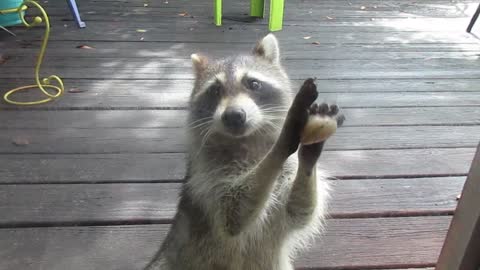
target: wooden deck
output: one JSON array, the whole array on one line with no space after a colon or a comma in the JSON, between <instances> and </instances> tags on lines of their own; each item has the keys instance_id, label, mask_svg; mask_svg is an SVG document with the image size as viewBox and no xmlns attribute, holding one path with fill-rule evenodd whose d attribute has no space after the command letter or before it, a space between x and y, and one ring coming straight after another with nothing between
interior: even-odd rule
<instances>
[{"instance_id":1,"label":"wooden deck","mask_svg":"<svg viewBox=\"0 0 480 270\"><path fill-rule=\"evenodd\" d=\"M0 270L95 270L124 270L141 269L153 255L164 237L175 210L177 195L184 171L184 130L186 100L193 84L189 56L199 50L217 56L250 49L255 41L267 33L266 20L248 23L225 19L223 28L212 26L212 1L78 0L87 29L76 29L64 1L41 1L51 16L53 32L42 74L57 74L64 78L68 92L56 102L34 107L16 107L0 102ZM480 21L470 36L464 31L479 1L433 0L287 0L284 31L276 33L282 45L283 61L296 86L306 77L317 76L323 100L339 103L346 113L347 123L330 142L320 164L336 176L330 219L324 236L295 262L299 269L431 269L435 264L460 192L480 137L480 40ZM16 39L0 31L0 54L9 59L0 65L0 92L32 82L33 64L43 29L13 28ZM225 2L225 15L244 15L248 10L248 1L230 1ZM78 49L78 45L87 45L95 49Z\"/></svg>"}]
</instances>

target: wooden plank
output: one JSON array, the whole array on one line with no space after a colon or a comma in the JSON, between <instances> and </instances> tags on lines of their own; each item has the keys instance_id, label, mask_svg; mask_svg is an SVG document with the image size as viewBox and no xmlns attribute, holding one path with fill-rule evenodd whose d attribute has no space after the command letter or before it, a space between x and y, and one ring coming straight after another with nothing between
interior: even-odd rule
<instances>
[{"instance_id":1,"label":"wooden plank","mask_svg":"<svg viewBox=\"0 0 480 270\"><path fill-rule=\"evenodd\" d=\"M319 20L323 19L328 20L325 16L329 16L338 20L340 18L344 20L349 17L388 18L407 17L412 18L421 17L435 17L450 18L467 17L470 12L465 12L471 1L464 2L454 5L450 2L445 2L437 1L433 2L395 1L388 1L388 3L376 1L363 1L361 4L356 1L349 3L345 1L340 2L322 1L321 3L309 1L301 2L292 1L286 2L285 15L286 22L304 20L305 22ZM179 13L187 11L196 17L208 17L212 15L212 4L206 2L201 4L176 2L167 4L161 3L150 3L148 7L144 7L141 3L132 4L128 3L118 3L110 6L95 2L95 8L92 8L93 4L89 3L83 4L85 20L98 20L109 15L112 21L118 18L110 16L116 16L122 18L128 18L129 16L134 20L142 20L142 16L134 16L132 15L152 14L159 16L165 16L171 18L179 18ZM248 5L240 2L235 3L231 2L224 10L224 13L228 15L244 15L248 9ZM65 9L55 4L47 4L50 17L70 15ZM364 10L360 9L363 4L366 8Z\"/></svg>"},{"instance_id":2,"label":"wooden plank","mask_svg":"<svg viewBox=\"0 0 480 270\"><path fill-rule=\"evenodd\" d=\"M168 225L137 225L133 226L59 227L42 228L0 229L0 269L46 269L57 270L70 269L74 270L87 269L112 269L120 270L141 269L156 252L168 229ZM446 232L451 217L425 217L403 218L352 219L330 220L324 236L308 251L302 254L296 262L297 269L348 269L365 268L369 269L422 267L433 266Z\"/></svg>"},{"instance_id":3,"label":"wooden plank","mask_svg":"<svg viewBox=\"0 0 480 270\"><path fill-rule=\"evenodd\" d=\"M4 164L0 169L0 178L3 183L46 183L65 182L69 183L84 182L140 182L145 181L149 182L154 181L179 181L183 178L185 171L185 158L184 154L125 154L103 155L8 155L0 156L1 164Z\"/></svg>"},{"instance_id":4,"label":"wooden plank","mask_svg":"<svg viewBox=\"0 0 480 270\"><path fill-rule=\"evenodd\" d=\"M329 61L307 60L287 60L283 62L291 79L303 79L314 76L321 79L379 79L386 78L390 79L437 78L480 78L479 63L468 58L454 59L442 59L427 60L421 59L379 59L374 61L370 60L333 60ZM64 57L52 58L44 64L42 71L47 74L58 73L64 78L79 79L188 79L194 79L190 60L184 59L167 59L159 61L152 58L148 60L135 58L78 58L74 60ZM10 60L3 64L4 71L0 74L0 78L18 78L19 69L26 71L33 68L30 59L25 58L21 61Z\"/></svg>"},{"instance_id":5,"label":"wooden plank","mask_svg":"<svg viewBox=\"0 0 480 270\"><path fill-rule=\"evenodd\" d=\"M0 102L0 108L19 110L45 109L66 110L90 110L94 109L98 110L139 109L145 110L172 109L185 109L192 89L186 88L182 91L172 92L183 86L173 86L176 80L169 80L162 83L166 88L160 90L148 92L152 89L158 89L156 81L148 81L128 90L122 91L115 91L115 85L108 86L109 82L99 81L90 81L91 88L80 88L75 85L66 85L67 89L86 91L82 93L68 93L54 102L32 107L20 107ZM336 103L343 108L369 108L373 107L380 108L423 107L480 106L480 91L472 92L399 92L349 93L345 92L337 93L327 92L319 94L318 102ZM30 100L41 97L38 91L17 94L18 100ZM33 82L33 80L24 80L20 85ZM9 89L2 89L0 93L5 93Z\"/></svg>"},{"instance_id":6,"label":"wooden plank","mask_svg":"<svg viewBox=\"0 0 480 270\"><path fill-rule=\"evenodd\" d=\"M471 165L471 168L461 195L460 201L457 207L436 267L436 270L474 270L480 268L480 257L477 255L480 248L480 207L480 199L479 195L480 191L480 144L478 145L477 152Z\"/></svg>"},{"instance_id":7,"label":"wooden plank","mask_svg":"<svg viewBox=\"0 0 480 270\"><path fill-rule=\"evenodd\" d=\"M87 110L80 110L76 111L65 111L61 112L55 111L3 111L0 115L0 127L4 129L14 129L43 128L47 129L68 127L73 128L175 128L184 127L188 111L182 110L142 110L138 111L108 110L99 111ZM422 108L408 107L406 108L364 108L354 109L348 108L342 109L348 120L344 122L344 126L379 126L436 125L480 125L480 107L430 107Z\"/></svg>"},{"instance_id":8,"label":"wooden plank","mask_svg":"<svg viewBox=\"0 0 480 270\"><path fill-rule=\"evenodd\" d=\"M462 67L462 63L458 63L458 66L450 68L446 67L443 68L439 65L430 69L423 70L420 65L414 66L389 66L379 65L370 70L365 70L354 72L353 68L361 68L354 65L352 69L337 67L330 69L326 66L320 67L316 67L305 64L304 68L296 70L293 66L288 67L290 78L299 80L311 77L315 77L326 80L339 79L352 80L356 78L361 79L420 79L427 78L432 79L447 78L479 78L480 74L474 65ZM106 69L109 64L103 66L73 67L69 64L68 66L46 67L42 70L47 74L59 74L62 78L71 79L125 79L145 80L162 79L166 80L187 79L193 79L193 75L190 67L180 67L174 63L168 64L168 66L161 67L155 60L148 63L144 62L137 65L133 64L111 63L114 67ZM30 79L30 67L15 67L0 74L2 80L17 78L19 70L24 70L27 75L21 77L25 79ZM138 70L144 70L144 72L138 72Z\"/></svg>"},{"instance_id":9,"label":"wooden plank","mask_svg":"<svg viewBox=\"0 0 480 270\"><path fill-rule=\"evenodd\" d=\"M477 85L480 84L480 79L472 79L391 79L379 80L373 79L333 80L324 80L318 79L318 90L322 93L347 93L351 94L359 92L400 92L404 93L409 92L431 92L430 96L438 94L432 92L475 92L479 91ZM76 88L103 96L114 91L118 95L124 95L129 93L132 95L146 92L151 93L167 93L190 92L193 86L193 82L191 79L185 80L147 80L117 80L113 79L97 80L63 79L67 90L71 88ZM10 89L27 83L27 80L23 78L17 78L3 82L1 90ZM303 82L301 79L292 80L295 89L298 89ZM74 98L79 95L72 95L68 98Z\"/></svg>"},{"instance_id":10,"label":"wooden plank","mask_svg":"<svg viewBox=\"0 0 480 270\"><path fill-rule=\"evenodd\" d=\"M467 18L470 12L464 12L452 5L422 5L410 6L404 5L404 9L392 7L388 10L384 7L375 7L371 6L364 10L360 10L361 4L355 5L338 5L334 6L326 4L322 4L317 8L311 6L307 7L302 7L290 5L286 5L284 19L285 17L284 25L293 25L297 24L306 25L312 25L313 23L324 22L374 21L384 19L416 19L435 18L446 20L454 20L460 18ZM141 22L147 22L146 15L157 18L182 19L211 20L212 14L212 8L206 5L194 7L190 6L174 7L170 8L164 7L152 7L148 8L140 7L131 7L113 6L109 9L105 7L91 8L84 12L82 18L87 21L126 21L130 17L132 21ZM242 6L229 6L223 12L225 21L239 21L243 19L250 24L267 24L269 20L248 20L248 7ZM49 14L53 21L68 21L72 20L65 8L48 8ZM469 10L475 3L461 3L462 8ZM185 12L189 14L186 16L179 16ZM411 10L416 7L416 11ZM433 11L432 13L428 14L429 11Z\"/></svg>"},{"instance_id":11,"label":"wooden plank","mask_svg":"<svg viewBox=\"0 0 480 270\"><path fill-rule=\"evenodd\" d=\"M2 183L55 183L140 182L150 182L181 181L184 175L184 154L105 154L43 155L0 155L0 178ZM466 175L468 171L468 165L474 154L474 148L459 148L457 149L419 149L397 150L345 151L326 151L322 156L319 165L338 178L354 179L363 178L391 178L460 175Z\"/></svg>"},{"instance_id":12,"label":"wooden plank","mask_svg":"<svg viewBox=\"0 0 480 270\"><path fill-rule=\"evenodd\" d=\"M283 26L286 27L292 26L296 27L300 26L307 27L317 26L328 31L328 27L333 28L337 28L339 32L343 32L352 27L364 27L373 28L364 31L370 31L376 28L380 32L386 32L388 28L396 32L411 32L416 31L439 32L448 32L455 33L455 29L461 27L465 23L466 11L462 17L441 17L421 16L414 14L407 14L403 13L398 17L398 12L384 12L373 10L365 12L359 9L354 11L327 10L322 7L322 11L313 13L313 11L304 9L295 11L296 14L290 16L286 15ZM184 7L182 11L159 9L167 12L160 12L137 9L133 9L129 11L108 12L103 14L86 14L85 20L92 22L110 22L119 23L128 26L142 23L157 27L163 26L168 29L168 22L173 20L177 24L193 24L199 29L206 25L212 25L211 9L205 10L193 10ZM253 26L260 28L268 27L268 19L253 19L246 15L244 10L239 9L233 10L229 9L229 12L224 13L223 27L227 26L225 29L231 30L230 27L235 27L241 29L246 25ZM68 13L61 16L52 16L50 21L55 25L61 26L67 24L67 28L73 26L71 17ZM186 12L189 14L184 16L178 16ZM443 21L444 27L439 26ZM466 4L464 8L469 8ZM134 18L129 20L129 16ZM148 17L153 19L148 21Z\"/></svg>"},{"instance_id":13,"label":"wooden plank","mask_svg":"<svg viewBox=\"0 0 480 270\"><path fill-rule=\"evenodd\" d=\"M323 60L354 59L358 60L375 59L422 59L426 61L443 58L454 59L475 59L480 53L480 48L475 44L466 44L460 47L449 44L437 44L433 45L425 44L392 45L386 46L377 44L369 45L362 45L348 44L343 46L331 44L321 44L314 46L308 42L304 44L289 44L281 46L281 57L285 60L301 60L310 59ZM154 58L161 62L165 59L190 59L190 55L194 52L202 52L212 57L223 57L234 52L249 52L253 46L245 43L236 43L228 46L220 43L182 43L132 42L88 42L88 46L95 49L82 49L76 48L82 42L66 41L53 41L49 44L53 49L49 49L47 55L50 62L60 58L126 58L138 60ZM7 42L0 46L13 62L20 62L25 65L38 54L39 41L28 42L24 41ZM173 47L176 55L170 55Z\"/></svg>"},{"instance_id":14,"label":"wooden plank","mask_svg":"<svg viewBox=\"0 0 480 270\"><path fill-rule=\"evenodd\" d=\"M169 42L211 42L214 36L217 43L252 43L268 33L268 28L263 25L254 25L234 22L230 23L225 21L223 27L212 27L212 22L202 22L193 20L187 21L179 21L172 23L150 21L147 26L145 22L115 22L91 21L88 27L79 31L66 31L62 24L56 24L52 31L51 40L85 41L134 41L141 42L146 41ZM363 44L382 43L387 44L412 43L458 43L473 44L478 43L476 39L463 32L429 31L422 29L415 31L401 31L409 21L402 20L404 23L395 23L390 26L386 25L376 27L368 26L353 27L349 26L338 26L333 28L331 24L324 27L298 25L286 25L282 31L276 33L282 44L294 43L299 44L309 43L302 38L308 36L317 37L321 43L342 44ZM27 35L24 28L14 28L17 35L22 36L28 36L30 40L38 40L44 32L40 29L31 29ZM137 29L145 29L146 33L137 32ZM66 29L75 29L73 26Z\"/></svg>"},{"instance_id":15,"label":"wooden plank","mask_svg":"<svg viewBox=\"0 0 480 270\"><path fill-rule=\"evenodd\" d=\"M403 5L407 6L419 4L420 5L424 4L427 5L448 5L452 3L450 0L423 0L421 3L414 0L394 0L384 1L378 0L358 1L354 0L350 4L357 6L364 2L367 5L374 5L378 4L378 8L386 8L397 9ZM140 0L100 0L102 1L94 0L82 0L84 7L94 7L93 2L101 7L108 7L113 2L117 3L121 6L126 7L143 7L144 2ZM195 7L212 5L208 2L191 2L187 0L177 0L179 1L164 3L166 2L159 2L149 3L149 8L156 7L168 8L177 7L186 7L184 6ZM302 1L292 1L288 4L299 6L311 7L320 3L314 0L304 0ZM332 5L336 7L339 6L347 6L348 2L329 0L321 1L322 4ZM231 5L248 7L248 2L236 2ZM49 2L48 6L63 6L61 2L58 4ZM476 3L475 0L465 0L461 3ZM451 6L456 7L456 4Z\"/></svg>"},{"instance_id":16,"label":"wooden plank","mask_svg":"<svg viewBox=\"0 0 480 270\"><path fill-rule=\"evenodd\" d=\"M102 153L145 153L182 152L186 151L186 133L184 128L115 128L111 129L89 128L56 128L54 129L38 129L4 130L0 135L0 152L5 153L60 153L64 154L73 153L91 154ZM434 148L475 147L480 138L480 125L473 126L373 126L343 127L326 143L326 150L354 150L387 149ZM28 142L21 145L15 142L19 140L25 140Z\"/></svg>"},{"instance_id":17,"label":"wooden plank","mask_svg":"<svg viewBox=\"0 0 480 270\"><path fill-rule=\"evenodd\" d=\"M144 184L72 184L40 185L2 185L0 193L0 227L51 226L97 224L125 224L134 222L151 223L170 223L175 213L180 187L180 183L146 183ZM464 177L446 177L438 178L391 179L334 181L329 213L332 218L386 217L396 216L441 215L452 214L457 204L456 197L463 187Z\"/></svg>"}]
</instances>

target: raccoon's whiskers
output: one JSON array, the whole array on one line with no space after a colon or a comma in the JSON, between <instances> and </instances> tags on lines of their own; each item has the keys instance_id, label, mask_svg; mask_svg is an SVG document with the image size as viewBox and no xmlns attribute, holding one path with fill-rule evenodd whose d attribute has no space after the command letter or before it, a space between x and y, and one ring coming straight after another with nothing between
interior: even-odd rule
<instances>
[{"instance_id":1,"label":"raccoon's whiskers","mask_svg":"<svg viewBox=\"0 0 480 270\"><path fill-rule=\"evenodd\" d=\"M207 129L201 132L201 135L204 131L205 133L205 134L202 139L202 141L198 150L196 154L195 153L195 158L197 158L201 151L203 149L212 133L212 129L211 128L207 128Z\"/></svg>"},{"instance_id":2,"label":"raccoon's whiskers","mask_svg":"<svg viewBox=\"0 0 480 270\"><path fill-rule=\"evenodd\" d=\"M188 128L195 129L200 128L204 126L212 123L214 121L212 120L208 120L206 121L193 126L191 126Z\"/></svg>"},{"instance_id":3,"label":"raccoon's whiskers","mask_svg":"<svg viewBox=\"0 0 480 270\"><path fill-rule=\"evenodd\" d=\"M274 133L275 132L281 131L282 127L279 125L271 121L267 121L265 126L270 128L273 129Z\"/></svg>"},{"instance_id":4,"label":"raccoon's whiskers","mask_svg":"<svg viewBox=\"0 0 480 270\"><path fill-rule=\"evenodd\" d=\"M201 118L194 121L190 123L188 123L188 125L189 127L194 125L200 122L211 120L212 120L212 117L210 116L202 118Z\"/></svg>"}]
</instances>

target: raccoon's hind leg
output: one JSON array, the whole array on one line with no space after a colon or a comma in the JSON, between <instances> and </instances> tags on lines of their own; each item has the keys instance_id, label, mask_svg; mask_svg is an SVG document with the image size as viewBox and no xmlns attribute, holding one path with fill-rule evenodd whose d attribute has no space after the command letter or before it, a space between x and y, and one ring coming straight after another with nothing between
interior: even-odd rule
<instances>
[{"instance_id":1,"label":"raccoon's hind leg","mask_svg":"<svg viewBox=\"0 0 480 270\"><path fill-rule=\"evenodd\" d=\"M289 111L281 133L277 141L270 151L254 169L244 176L242 180L236 185L232 187L223 198L223 205L226 219L225 221L226 231L232 235L236 235L243 231L246 226L258 218L270 196L275 181L282 170L283 165L289 156L297 150L300 142L300 135L308 118L308 109L317 97L317 91L312 79L308 79L305 83L296 96Z\"/></svg>"},{"instance_id":2,"label":"raccoon's hind leg","mask_svg":"<svg viewBox=\"0 0 480 270\"><path fill-rule=\"evenodd\" d=\"M299 151L299 164L297 173L287 204L287 211L292 223L296 226L302 226L308 223L311 219L317 206L317 194L316 163L323 149L325 141L308 145L301 145ZM337 125L341 126L344 120L344 116L339 114L339 108L335 105L330 106L324 103L320 105L314 104L310 107L309 112L311 114L316 114L333 118L337 121Z\"/></svg>"}]
</instances>

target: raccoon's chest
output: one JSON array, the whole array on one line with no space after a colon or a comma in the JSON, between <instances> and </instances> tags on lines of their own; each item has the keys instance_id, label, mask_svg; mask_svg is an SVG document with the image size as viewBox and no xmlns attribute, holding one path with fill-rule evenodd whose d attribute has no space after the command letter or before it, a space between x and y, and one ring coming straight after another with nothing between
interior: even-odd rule
<instances>
[{"instance_id":1,"label":"raccoon's chest","mask_svg":"<svg viewBox=\"0 0 480 270\"><path fill-rule=\"evenodd\" d=\"M210 242L209 246L211 250L204 256L210 256L212 264L211 267L215 266L219 269L226 270L250 270L279 269L281 251L283 242L285 238L285 232L281 230L281 227L267 221L262 224L255 224L247 231L236 237L229 237L225 238L221 237L215 232L202 242L206 243ZM205 245L202 250L205 250Z\"/></svg>"}]
</instances>

